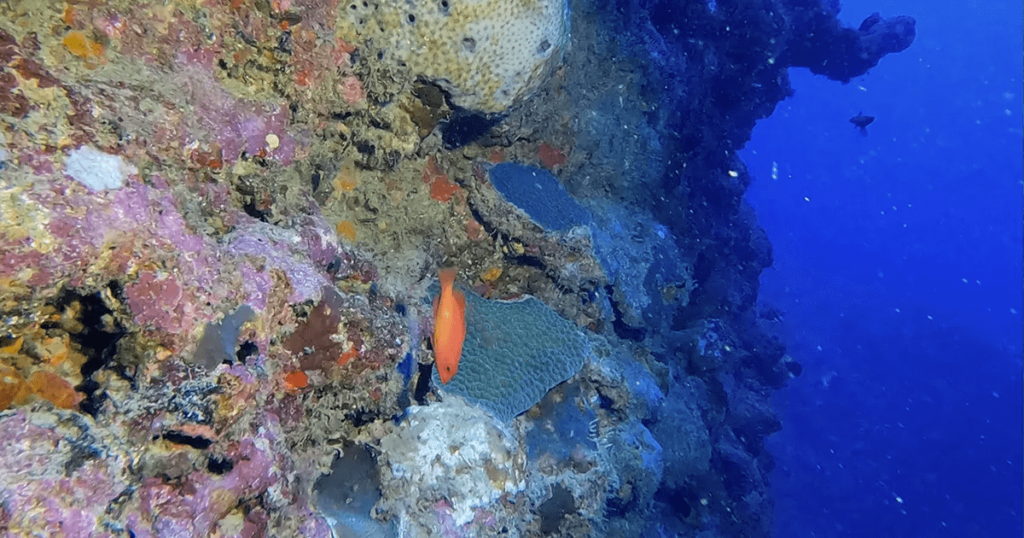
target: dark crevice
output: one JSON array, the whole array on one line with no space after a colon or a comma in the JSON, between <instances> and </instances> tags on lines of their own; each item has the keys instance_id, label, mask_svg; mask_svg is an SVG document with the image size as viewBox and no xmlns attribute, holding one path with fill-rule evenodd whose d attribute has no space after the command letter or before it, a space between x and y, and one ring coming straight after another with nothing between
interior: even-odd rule
<instances>
[{"instance_id":1,"label":"dark crevice","mask_svg":"<svg viewBox=\"0 0 1024 538\"><path fill-rule=\"evenodd\" d=\"M446 150L453 150L465 146L477 140L483 136L502 120L501 116L489 117L457 108L454 113L446 120L440 123L441 135Z\"/></svg>"},{"instance_id":2,"label":"dark crevice","mask_svg":"<svg viewBox=\"0 0 1024 538\"><path fill-rule=\"evenodd\" d=\"M76 391L81 392L87 396L79 403L79 409L83 412L95 418L97 417L102 408L104 403L109 399L107 394L99 383L90 378L85 378L82 383L75 387Z\"/></svg>"},{"instance_id":3,"label":"dark crevice","mask_svg":"<svg viewBox=\"0 0 1024 538\"><path fill-rule=\"evenodd\" d=\"M67 321L67 331L71 341L86 359L80 370L84 381L74 388L86 396L80 404L80 410L95 418L107 399L107 394L99 383L91 379L92 375L101 369L112 366L118 347L118 343L125 333L123 329L117 322L113 312L105 303L100 292L84 295L73 289L65 289L57 297L52 306L62 312L75 312L75 319ZM112 280L108 285L108 291L114 297L120 298L122 291L120 284Z\"/></svg>"},{"instance_id":4,"label":"dark crevice","mask_svg":"<svg viewBox=\"0 0 1024 538\"><path fill-rule=\"evenodd\" d=\"M355 147L358 152L365 155L372 156L376 153L376 147L371 143L363 141L355 141Z\"/></svg>"},{"instance_id":5,"label":"dark crevice","mask_svg":"<svg viewBox=\"0 0 1024 538\"><path fill-rule=\"evenodd\" d=\"M373 422L377 417L377 415L368 411L359 409L345 414L346 419L358 428Z\"/></svg>"},{"instance_id":6,"label":"dark crevice","mask_svg":"<svg viewBox=\"0 0 1024 538\"><path fill-rule=\"evenodd\" d=\"M201 450L209 448L213 443L213 441L204 437L189 435L179 431L172 430L165 432L162 436L162 438L172 443L189 446Z\"/></svg>"},{"instance_id":7,"label":"dark crevice","mask_svg":"<svg viewBox=\"0 0 1024 538\"><path fill-rule=\"evenodd\" d=\"M318 169L314 169L310 175L310 182L312 189L314 193L318 190L322 179L322 172Z\"/></svg>"},{"instance_id":8,"label":"dark crevice","mask_svg":"<svg viewBox=\"0 0 1024 538\"><path fill-rule=\"evenodd\" d=\"M612 326L614 331L618 337L626 340L641 341L645 338L647 330L642 327L638 328L630 326L624 322L622 313L617 302L613 299L614 287L610 284L605 286L605 291L611 305L614 317L612 321Z\"/></svg>"},{"instance_id":9,"label":"dark crevice","mask_svg":"<svg viewBox=\"0 0 1024 538\"><path fill-rule=\"evenodd\" d=\"M238 362L244 365L248 359L259 354L259 349L257 345L250 341L244 341L239 347L236 353L236 358Z\"/></svg>"},{"instance_id":10,"label":"dark crevice","mask_svg":"<svg viewBox=\"0 0 1024 538\"><path fill-rule=\"evenodd\" d=\"M270 212L267 210L262 210L257 208L253 200L249 199L243 206L245 213L251 217L259 220L265 223L269 223L269 218Z\"/></svg>"},{"instance_id":11,"label":"dark crevice","mask_svg":"<svg viewBox=\"0 0 1024 538\"><path fill-rule=\"evenodd\" d=\"M430 391L431 371L433 367L433 364L426 364L418 363L419 374L414 391L413 398L418 405L427 405L426 396Z\"/></svg>"},{"instance_id":12,"label":"dark crevice","mask_svg":"<svg viewBox=\"0 0 1024 538\"><path fill-rule=\"evenodd\" d=\"M217 475L222 475L233 470L234 464L232 460L226 457L211 455L208 459L206 468L211 473Z\"/></svg>"},{"instance_id":13,"label":"dark crevice","mask_svg":"<svg viewBox=\"0 0 1024 538\"><path fill-rule=\"evenodd\" d=\"M578 510L574 496L566 487L560 484L555 484L551 490L551 497L542 503L536 510L541 519L540 532L545 535L554 534L558 532L559 528L565 517L571 514L575 514Z\"/></svg>"}]
</instances>

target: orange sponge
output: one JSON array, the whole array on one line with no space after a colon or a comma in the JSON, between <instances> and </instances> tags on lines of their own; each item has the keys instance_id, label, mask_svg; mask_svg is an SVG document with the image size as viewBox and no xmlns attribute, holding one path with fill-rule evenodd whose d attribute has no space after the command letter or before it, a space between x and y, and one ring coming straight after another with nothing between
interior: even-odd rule
<instances>
[{"instance_id":1,"label":"orange sponge","mask_svg":"<svg viewBox=\"0 0 1024 538\"><path fill-rule=\"evenodd\" d=\"M13 368L7 365L0 364L0 411L4 410L14 403L20 403L26 399L30 393L30 391L23 377Z\"/></svg>"},{"instance_id":2,"label":"orange sponge","mask_svg":"<svg viewBox=\"0 0 1024 538\"><path fill-rule=\"evenodd\" d=\"M105 47L101 44L89 38L81 32L77 31L71 31L63 38L63 44L70 53L80 58L90 60L94 60L103 56Z\"/></svg>"},{"instance_id":3,"label":"orange sponge","mask_svg":"<svg viewBox=\"0 0 1024 538\"><path fill-rule=\"evenodd\" d=\"M57 407L65 409L71 409L78 405L83 399L82 395L75 391L74 387L66 380L55 373L43 370L38 370L32 374L29 380L29 385L36 395L51 402Z\"/></svg>"}]
</instances>

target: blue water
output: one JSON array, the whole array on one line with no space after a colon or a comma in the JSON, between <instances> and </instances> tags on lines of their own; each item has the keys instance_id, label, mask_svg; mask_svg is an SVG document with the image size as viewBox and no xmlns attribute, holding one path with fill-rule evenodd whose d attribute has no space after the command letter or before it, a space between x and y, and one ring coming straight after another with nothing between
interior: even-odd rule
<instances>
[{"instance_id":1,"label":"blue water","mask_svg":"<svg viewBox=\"0 0 1024 538\"><path fill-rule=\"evenodd\" d=\"M777 397L785 429L769 440L778 463L773 479L778 537L850 537L1021 536L1022 479L1021 298L1022 227L1021 2L967 2L845 0L840 19L852 27L876 9L885 15L906 14L917 18L917 40L906 52L888 56L865 76L843 85L795 68L790 71L796 95L780 104L772 117L759 123L742 155L756 179L747 195L774 244L775 266L763 275L762 297L785 311L789 353L806 367L803 375ZM864 138L846 121L861 111L877 118Z\"/></svg>"}]
</instances>

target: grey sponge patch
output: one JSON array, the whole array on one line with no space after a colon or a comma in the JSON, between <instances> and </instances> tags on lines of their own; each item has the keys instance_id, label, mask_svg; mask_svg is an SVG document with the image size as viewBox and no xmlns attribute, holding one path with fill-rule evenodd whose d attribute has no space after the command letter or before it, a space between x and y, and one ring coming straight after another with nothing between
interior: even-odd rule
<instances>
[{"instance_id":1,"label":"grey sponge patch","mask_svg":"<svg viewBox=\"0 0 1024 538\"><path fill-rule=\"evenodd\" d=\"M529 409L543 398L549 390L578 373L591 351L592 343L589 335L536 298L528 296L514 301L491 301L463 289L466 299L466 336L457 373L447 385L442 385L435 368L432 375L433 384L447 393L458 395L485 409L506 423ZM430 289L431 296L439 292L436 282Z\"/></svg>"},{"instance_id":2,"label":"grey sponge patch","mask_svg":"<svg viewBox=\"0 0 1024 538\"><path fill-rule=\"evenodd\" d=\"M246 304L242 304L233 312L228 314L222 321L207 323L193 358L193 362L203 364L209 372L223 362L232 362L235 357L235 351L236 341L242 326L253 317L255 313L251 307Z\"/></svg>"},{"instance_id":3,"label":"grey sponge patch","mask_svg":"<svg viewBox=\"0 0 1024 538\"><path fill-rule=\"evenodd\" d=\"M547 171L533 167L512 163L503 163L494 166L489 173L490 181L495 188L507 201L520 209L539 225L550 231L566 231L574 227L591 223L592 219L590 213L573 199L559 182L557 178Z\"/></svg>"},{"instance_id":4,"label":"grey sponge patch","mask_svg":"<svg viewBox=\"0 0 1024 538\"><path fill-rule=\"evenodd\" d=\"M314 487L317 498L317 509L330 521L333 534L336 538L393 538L396 534L392 524L375 520L371 515L374 506L381 497L381 486L376 461L366 447L347 443L343 447L343 455L337 458L331 468L331 474L320 477Z\"/></svg>"}]
</instances>

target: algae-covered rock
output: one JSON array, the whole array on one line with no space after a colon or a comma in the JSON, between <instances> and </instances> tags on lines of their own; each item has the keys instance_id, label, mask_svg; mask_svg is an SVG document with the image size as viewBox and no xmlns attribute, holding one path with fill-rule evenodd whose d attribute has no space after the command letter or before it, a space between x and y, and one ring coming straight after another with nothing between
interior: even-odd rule
<instances>
[{"instance_id":1,"label":"algae-covered rock","mask_svg":"<svg viewBox=\"0 0 1024 538\"><path fill-rule=\"evenodd\" d=\"M534 167L515 164L501 164L491 167L484 165L477 169L476 174L487 177L487 181L473 184L467 189L469 205L487 228L495 230L503 236L510 238L511 248L507 255L520 258L524 263L539 265L563 292L578 291L588 294L603 287L607 282L606 274L594 252L594 243L590 227L592 219L589 213L570 196L551 173ZM568 317L573 317L558 298L544 295L543 299Z\"/></svg>"},{"instance_id":2,"label":"algae-covered rock","mask_svg":"<svg viewBox=\"0 0 1024 538\"><path fill-rule=\"evenodd\" d=\"M501 431L487 413L456 398L450 398L443 402L427 406L409 408L409 417L391 434L381 440L380 446L387 463L383 484L385 499L392 512L418 514L420 502L432 502L442 498L450 501L455 524L460 526L474 520L474 511L497 501L503 494L522 491L525 478L525 458L510 435Z\"/></svg>"}]
</instances>

